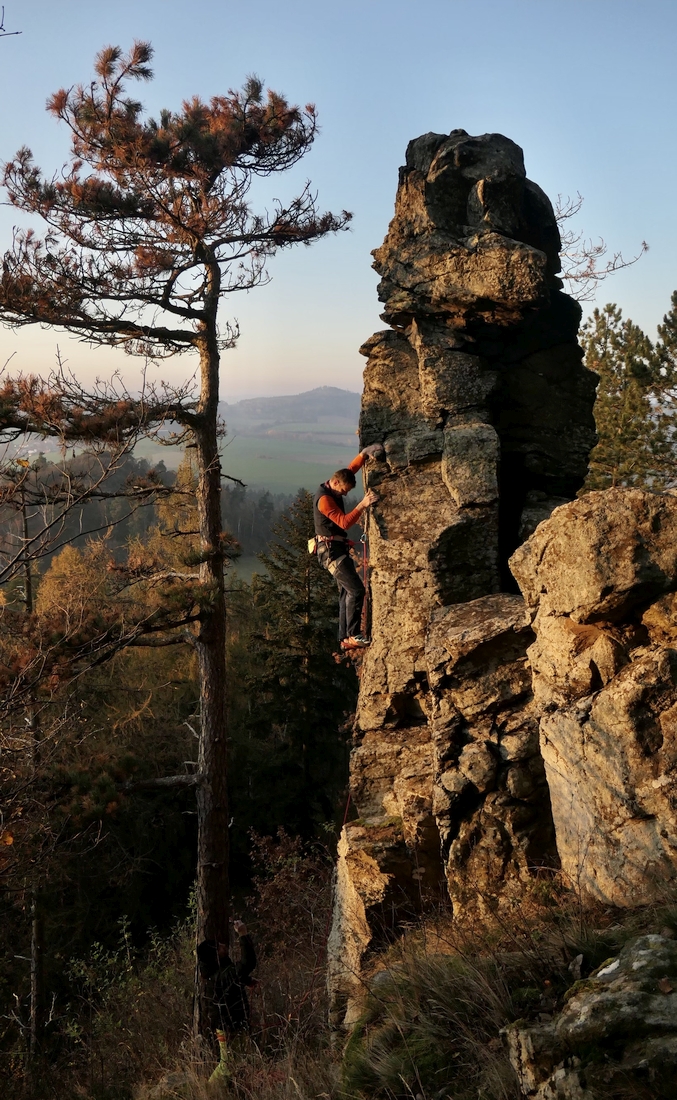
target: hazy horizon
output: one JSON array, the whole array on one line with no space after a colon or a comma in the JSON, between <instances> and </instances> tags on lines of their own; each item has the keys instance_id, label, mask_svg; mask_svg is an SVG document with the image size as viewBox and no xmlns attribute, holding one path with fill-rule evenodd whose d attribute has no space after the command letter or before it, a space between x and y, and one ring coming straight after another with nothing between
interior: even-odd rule
<instances>
[{"instance_id":1,"label":"hazy horizon","mask_svg":"<svg viewBox=\"0 0 677 1100\"><path fill-rule=\"evenodd\" d=\"M153 42L155 80L132 88L152 115L196 94L206 98L239 86L252 71L296 103L316 103L321 130L309 155L292 171L255 185L256 207L293 196L310 178L322 209L353 211L351 231L277 256L270 264L271 283L223 302L222 317L240 321L240 344L223 357L222 398L230 403L259 396L292 395L325 383L360 391L363 365L358 347L375 331L383 329L370 251L381 244L392 214L399 170L409 140L428 131L501 132L524 149L527 174L552 197L582 194L586 200L576 222L589 238L604 237L610 249L632 256L646 239L651 249L636 265L611 277L598 291L597 304L615 301L653 339L677 283L677 226L672 212L677 149L669 137L674 125L677 76L672 56L677 29L677 5L671 0L548 0L489 0L479 9L475 0L421 0L414 8L404 0L346 0L340 11L305 0L261 0L255 11L230 0L193 0L189 24L209 28L209 34L186 34L186 7L177 0L121 0L110 6L85 4L80 0L7 0L5 23L23 34L1 41L0 95L6 108L0 129L0 162L27 144L48 176L59 169L69 152L68 130L47 115L44 102L55 89L91 79L94 56L108 42L127 48L135 38ZM86 382L120 368L130 387L138 383L139 364L110 349L92 350L63 333L30 327L17 332L0 329L0 367L13 351L12 370L45 373L54 365L57 344L74 371ZM180 357L149 368L152 379L176 382L193 372L196 361ZM16 210L0 206L0 250L10 246L12 226L22 221Z\"/></svg>"}]
</instances>

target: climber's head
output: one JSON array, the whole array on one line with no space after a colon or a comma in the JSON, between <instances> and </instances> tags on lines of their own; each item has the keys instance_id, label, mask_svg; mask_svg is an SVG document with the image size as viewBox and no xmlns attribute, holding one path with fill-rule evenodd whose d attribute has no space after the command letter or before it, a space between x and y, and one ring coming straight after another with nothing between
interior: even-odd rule
<instances>
[{"instance_id":1,"label":"climber's head","mask_svg":"<svg viewBox=\"0 0 677 1100\"><path fill-rule=\"evenodd\" d=\"M202 977L206 979L212 977L217 971L230 963L228 952L228 946L216 940L205 940L200 943L197 948L197 954L199 966Z\"/></svg>"},{"instance_id":2,"label":"climber's head","mask_svg":"<svg viewBox=\"0 0 677 1100\"><path fill-rule=\"evenodd\" d=\"M335 492L341 495L345 495L351 491L356 485L356 480L355 475L351 470L344 468L335 472L328 482L329 487Z\"/></svg>"}]
</instances>

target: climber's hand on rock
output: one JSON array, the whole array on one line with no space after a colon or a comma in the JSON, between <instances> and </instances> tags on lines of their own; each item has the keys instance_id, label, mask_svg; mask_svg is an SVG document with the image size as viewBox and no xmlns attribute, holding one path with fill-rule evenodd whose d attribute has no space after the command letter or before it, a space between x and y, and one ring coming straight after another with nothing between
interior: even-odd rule
<instances>
[{"instance_id":1,"label":"climber's hand on rock","mask_svg":"<svg viewBox=\"0 0 677 1100\"><path fill-rule=\"evenodd\" d=\"M234 920L233 925L234 929L238 936L242 936L247 935L247 929L245 924L240 920Z\"/></svg>"},{"instance_id":2,"label":"climber's hand on rock","mask_svg":"<svg viewBox=\"0 0 677 1100\"><path fill-rule=\"evenodd\" d=\"M384 454L384 446L380 443L375 443L362 448L361 454L368 457L376 457Z\"/></svg>"},{"instance_id":3,"label":"climber's hand on rock","mask_svg":"<svg viewBox=\"0 0 677 1100\"><path fill-rule=\"evenodd\" d=\"M366 494L362 500L362 504L365 508L370 506L378 502L380 498L378 493L374 489L370 489Z\"/></svg>"}]
</instances>

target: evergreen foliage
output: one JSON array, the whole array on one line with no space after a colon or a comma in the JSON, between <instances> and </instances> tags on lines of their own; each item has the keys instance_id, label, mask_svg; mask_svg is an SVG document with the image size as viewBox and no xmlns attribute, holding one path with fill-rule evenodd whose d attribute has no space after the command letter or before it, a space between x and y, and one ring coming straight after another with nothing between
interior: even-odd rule
<instances>
[{"instance_id":1,"label":"evergreen foliage","mask_svg":"<svg viewBox=\"0 0 677 1100\"><path fill-rule=\"evenodd\" d=\"M273 527L280 519L281 513L292 503L293 495L273 494L266 490L249 489L237 484L225 484L222 490L222 510L225 527L239 543L243 556L259 555L266 550L271 540Z\"/></svg>"},{"instance_id":2,"label":"evergreen foliage","mask_svg":"<svg viewBox=\"0 0 677 1100\"><path fill-rule=\"evenodd\" d=\"M101 49L95 61L95 80L56 92L48 101L48 112L68 125L72 142L71 161L58 176L43 175L25 146L5 165L4 180L10 202L18 209L41 216L49 228L42 241L31 231L16 230L12 248L5 253L0 289L0 312L9 324L55 324L95 342L124 346L128 351L156 357L202 346L206 337L231 347L236 334L230 328L216 336L215 313L220 294L253 287L265 280L265 261L280 248L311 242L346 226L349 216L319 213L309 185L285 207L277 201L271 214L255 214L247 195L253 178L287 170L299 161L311 146L318 126L313 105L301 110L251 76L240 91L213 97L208 104L194 96L177 112L162 109L158 120L144 117L142 104L127 93L131 81L150 81L153 50L149 43L136 42L126 56L118 46Z\"/></svg>"},{"instance_id":3,"label":"evergreen foliage","mask_svg":"<svg viewBox=\"0 0 677 1100\"><path fill-rule=\"evenodd\" d=\"M241 587L229 633L233 689L231 706L233 842L240 853L244 850L247 826L272 835L281 823L292 833L311 837L322 823L335 821L347 782L348 751L345 721L354 708L357 683L351 663L337 658L337 590L332 578L307 551L307 542L313 531L312 496L303 489L274 529L270 552L260 556L265 572L253 576L251 589Z\"/></svg>"},{"instance_id":4,"label":"evergreen foliage","mask_svg":"<svg viewBox=\"0 0 677 1100\"><path fill-rule=\"evenodd\" d=\"M28 1025L30 1002L29 966L31 923L26 918L37 883L44 928L45 998L55 1012L43 1029L42 1052L54 1057L63 1038L64 1014L76 994L69 959L87 957L94 940L104 953L115 949L122 919L136 948L145 943L151 926L161 933L184 914L194 871L196 826L194 790L157 787L158 777L189 776L195 770L199 706L195 658L190 646L128 647L76 677L56 677L32 698L32 725L26 723L26 710L9 710L0 725L0 777L3 805L0 851L2 946L11 947L0 967L0 1013L11 1012L0 1034L0 1047L20 1052ZM276 539L264 561L267 572L248 586L232 578L228 638L232 674L228 695L231 735L232 858L237 885L248 885L250 829L259 831L258 852L275 852L276 875L283 865L296 880L300 837L316 837L342 816L347 778L346 715L353 709L357 685L351 665L335 663L337 592L333 581L306 551L312 527L312 500L302 491L276 527ZM177 472L173 497L161 498L149 512L158 524L134 534L125 548L107 538L64 547L35 579L34 609L30 616L18 600L6 605L0 619L0 670L31 657L34 637L57 639L58 646L89 634L91 619L114 627L166 606L167 588L157 583L157 574L181 570L199 546L196 529L195 470L188 457ZM313 934L311 955L320 952L324 917ZM287 830L285 841L268 841L281 827Z\"/></svg>"},{"instance_id":5,"label":"evergreen foliage","mask_svg":"<svg viewBox=\"0 0 677 1100\"><path fill-rule=\"evenodd\" d=\"M584 348L586 366L600 375L594 412L599 440L592 452L584 491L619 486L661 488L671 481L674 475L674 457L672 443L672 411L668 388L673 376L673 366L665 367L669 352L658 353L649 339L630 319L624 319L621 310L615 304L608 304L601 310L597 308L582 329L581 342ZM668 336L671 332L667 318L663 329Z\"/></svg>"},{"instance_id":6,"label":"evergreen foliage","mask_svg":"<svg viewBox=\"0 0 677 1100\"><path fill-rule=\"evenodd\" d=\"M671 444L674 438L674 418L677 405L677 290L671 295L671 308L664 316L662 325L658 326L658 339L655 350L658 369L657 391Z\"/></svg>"},{"instance_id":7,"label":"evergreen foliage","mask_svg":"<svg viewBox=\"0 0 677 1100\"><path fill-rule=\"evenodd\" d=\"M199 357L199 394L191 386L150 388L136 401L112 384L88 393L62 372L49 380L11 378L0 391L0 433L38 432L94 442L130 441L150 426L172 420L195 450L198 545L190 564L195 572L166 571L156 580L169 582L163 609L156 605L138 628L157 637L145 645L165 646L188 642L196 653L200 698L198 780L195 784L198 822L196 905L198 938L226 938L229 918L227 768L226 626L225 573L233 546L222 525L219 402L220 353L237 342L237 328L219 323L219 305L224 296L265 282L267 260L280 249L313 242L347 227L349 214L320 213L309 182L286 206L275 199L270 210L257 214L249 200L253 180L292 168L311 147L317 128L315 107L298 108L251 76L240 92L183 102L180 111L162 110L157 120L145 116L142 104L129 94L130 83L152 79L150 43L136 42L126 56L117 45L104 48L95 58L95 80L56 92L47 105L52 115L67 124L71 139L71 158L59 175L44 175L25 146L3 169L9 203L26 214L38 215L47 228L42 239L32 230L17 230L3 260L0 282L0 318L11 327L36 324L60 327L96 345L117 346L132 354L155 359L193 350ZM205 986L197 979L195 1030L205 1031L208 1017ZM98 661L113 656L108 641L84 640ZM140 643L136 628L123 634L116 627L114 649ZM21 687L25 698L38 687L36 663Z\"/></svg>"}]
</instances>

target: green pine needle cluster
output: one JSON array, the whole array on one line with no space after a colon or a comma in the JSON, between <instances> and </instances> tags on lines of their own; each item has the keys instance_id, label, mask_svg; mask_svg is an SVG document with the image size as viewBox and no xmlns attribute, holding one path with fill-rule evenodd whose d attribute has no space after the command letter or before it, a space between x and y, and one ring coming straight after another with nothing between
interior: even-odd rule
<instances>
[{"instance_id":1,"label":"green pine needle cluster","mask_svg":"<svg viewBox=\"0 0 677 1100\"><path fill-rule=\"evenodd\" d=\"M596 310L583 327L581 337L587 367L600 376L594 413L598 432L598 443L591 453L589 469L583 492L620 486L661 490L672 487L677 479L677 465L675 461L677 397L677 292L672 295L671 308L658 330L658 339L655 345L631 319L624 319L620 308L613 303Z\"/></svg>"}]
</instances>

